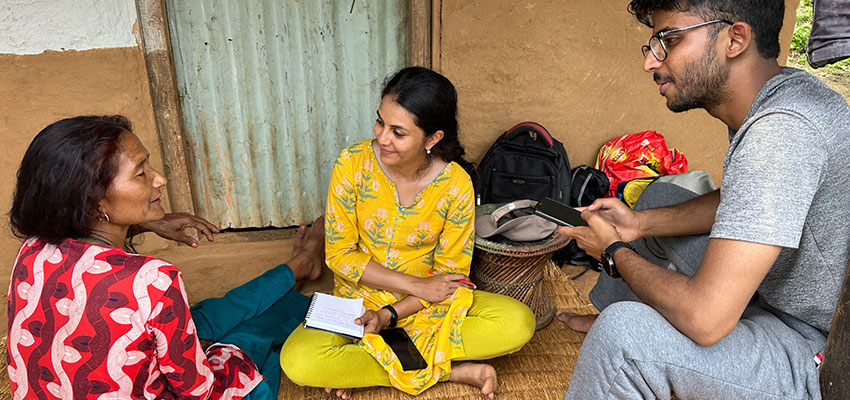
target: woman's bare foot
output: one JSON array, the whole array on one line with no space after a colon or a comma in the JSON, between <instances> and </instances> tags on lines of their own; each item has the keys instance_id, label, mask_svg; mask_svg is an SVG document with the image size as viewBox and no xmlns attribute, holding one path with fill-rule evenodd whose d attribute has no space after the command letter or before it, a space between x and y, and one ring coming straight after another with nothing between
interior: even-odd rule
<instances>
[{"instance_id":1,"label":"woman's bare foot","mask_svg":"<svg viewBox=\"0 0 850 400\"><path fill-rule=\"evenodd\" d=\"M556 315L557 319L563 322L568 327L578 332L587 333L598 316L598 314L592 314L582 315L569 312L558 312Z\"/></svg>"},{"instance_id":2,"label":"woman's bare foot","mask_svg":"<svg viewBox=\"0 0 850 400\"><path fill-rule=\"evenodd\" d=\"M453 382L463 383L475 386L481 388L482 394L489 399L494 399L496 390L498 385L497 380L497 375L495 369L489 364L466 362L453 364L449 380Z\"/></svg>"},{"instance_id":3,"label":"woman's bare foot","mask_svg":"<svg viewBox=\"0 0 850 400\"><path fill-rule=\"evenodd\" d=\"M325 388L325 392L330 394L330 393L334 392L335 395L339 398L345 399L349 399L351 395L351 389L339 389Z\"/></svg>"},{"instance_id":4,"label":"woman's bare foot","mask_svg":"<svg viewBox=\"0 0 850 400\"><path fill-rule=\"evenodd\" d=\"M320 216L308 227L301 227L298 231L294 246L292 259L287 263L293 271L296 281L309 280L320 278L324 262L324 216Z\"/></svg>"}]
</instances>

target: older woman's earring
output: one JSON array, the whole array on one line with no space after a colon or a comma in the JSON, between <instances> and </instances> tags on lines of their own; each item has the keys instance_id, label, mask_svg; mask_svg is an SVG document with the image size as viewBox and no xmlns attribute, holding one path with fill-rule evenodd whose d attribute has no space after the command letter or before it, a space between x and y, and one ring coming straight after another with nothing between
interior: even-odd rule
<instances>
[{"instance_id":1,"label":"older woman's earring","mask_svg":"<svg viewBox=\"0 0 850 400\"><path fill-rule=\"evenodd\" d=\"M430 155L431 151L431 149L426 149L426 154Z\"/></svg>"},{"instance_id":2,"label":"older woman's earring","mask_svg":"<svg viewBox=\"0 0 850 400\"><path fill-rule=\"evenodd\" d=\"M104 211L102 214L97 216L97 220L100 222L109 224L109 216Z\"/></svg>"}]
</instances>

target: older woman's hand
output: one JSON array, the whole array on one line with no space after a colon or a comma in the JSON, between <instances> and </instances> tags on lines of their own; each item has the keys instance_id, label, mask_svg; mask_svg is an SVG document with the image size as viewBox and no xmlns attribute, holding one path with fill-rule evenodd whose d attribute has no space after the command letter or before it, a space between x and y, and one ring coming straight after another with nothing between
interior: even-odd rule
<instances>
[{"instance_id":1,"label":"older woman's hand","mask_svg":"<svg viewBox=\"0 0 850 400\"><path fill-rule=\"evenodd\" d=\"M474 289L468 277L462 274L439 274L434 276L419 278L412 294L421 299L434 303L442 302L450 297L458 287L465 287Z\"/></svg>"},{"instance_id":2,"label":"older woman's hand","mask_svg":"<svg viewBox=\"0 0 850 400\"><path fill-rule=\"evenodd\" d=\"M208 221L200 217L186 213L168 213L160 220L143 223L138 225L139 233L147 231L151 231L164 238L187 244L193 247L197 247L197 242L195 238L185 233L185 229L190 228L194 228L199 232L205 236L208 241L213 242L213 233L219 233L219 228Z\"/></svg>"}]
</instances>

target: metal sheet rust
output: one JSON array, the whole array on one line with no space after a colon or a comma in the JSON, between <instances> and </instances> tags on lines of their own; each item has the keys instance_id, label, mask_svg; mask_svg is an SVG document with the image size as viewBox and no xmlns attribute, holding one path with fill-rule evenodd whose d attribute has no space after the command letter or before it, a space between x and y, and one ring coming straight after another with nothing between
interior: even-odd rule
<instances>
[{"instance_id":1,"label":"metal sheet rust","mask_svg":"<svg viewBox=\"0 0 850 400\"><path fill-rule=\"evenodd\" d=\"M166 0L174 60L188 146L194 161L191 181L199 214L222 227L242 228L275 226L280 227L308 223L323 212L329 175L338 152L353 141L370 137L381 85L388 75L406 64L408 51L408 2L392 0L357 2L350 13L350 3L318 1L302 2L263 0L252 2L236 2L221 0Z\"/></svg>"}]
</instances>

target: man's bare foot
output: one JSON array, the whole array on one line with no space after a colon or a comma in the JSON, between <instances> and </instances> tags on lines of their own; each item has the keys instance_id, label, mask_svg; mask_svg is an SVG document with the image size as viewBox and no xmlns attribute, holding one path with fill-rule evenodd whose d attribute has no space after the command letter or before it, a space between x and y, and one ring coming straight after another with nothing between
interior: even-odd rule
<instances>
[{"instance_id":1,"label":"man's bare foot","mask_svg":"<svg viewBox=\"0 0 850 400\"><path fill-rule=\"evenodd\" d=\"M308 227L303 227L299 228L295 242L291 260L287 263L293 271L296 281L309 280L313 280L320 277L324 263L324 216L320 216Z\"/></svg>"},{"instance_id":2,"label":"man's bare foot","mask_svg":"<svg viewBox=\"0 0 850 400\"><path fill-rule=\"evenodd\" d=\"M330 393L334 392L335 395L339 398L345 399L349 399L351 395L351 389L339 389L325 388L325 392L330 394Z\"/></svg>"},{"instance_id":3,"label":"man's bare foot","mask_svg":"<svg viewBox=\"0 0 850 400\"><path fill-rule=\"evenodd\" d=\"M582 315L569 312L558 312L556 315L557 319L563 322L568 327L578 332L587 333L598 316L598 314L592 314Z\"/></svg>"},{"instance_id":4,"label":"man's bare foot","mask_svg":"<svg viewBox=\"0 0 850 400\"><path fill-rule=\"evenodd\" d=\"M463 383L475 386L481 388L482 394L489 399L494 399L496 390L498 385L497 380L497 375L495 369L489 364L466 362L453 364L449 380L453 382Z\"/></svg>"}]
</instances>

